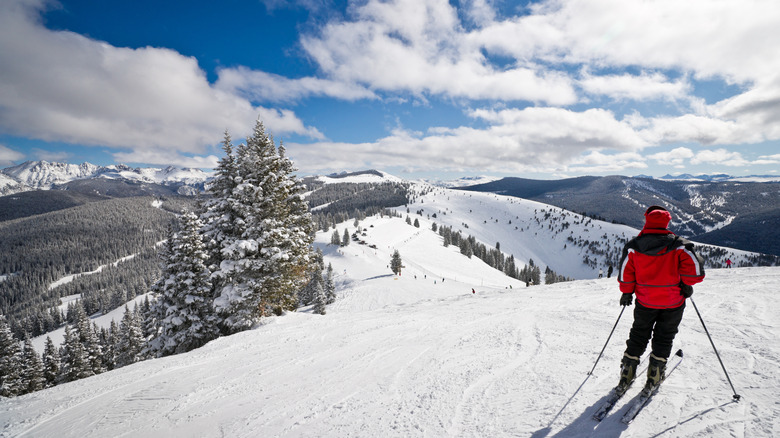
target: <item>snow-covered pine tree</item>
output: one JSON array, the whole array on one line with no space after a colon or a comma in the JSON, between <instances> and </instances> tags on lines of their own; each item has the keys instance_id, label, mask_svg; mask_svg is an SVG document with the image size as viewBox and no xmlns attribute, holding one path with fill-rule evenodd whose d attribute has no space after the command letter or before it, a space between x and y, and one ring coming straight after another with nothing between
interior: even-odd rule
<instances>
[{"instance_id":1,"label":"snow-covered pine tree","mask_svg":"<svg viewBox=\"0 0 780 438\"><path fill-rule=\"evenodd\" d=\"M119 326L119 339L117 351L117 368L125 366L143 360L144 356L145 341L139 318L137 314L129 309L125 304L125 310Z\"/></svg>"},{"instance_id":2,"label":"snow-covered pine tree","mask_svg":"<svg viewBox=\"0 0 780 438\"><path fill-rule=\"evenodd\" d=\"M394 274L399 275L401 274L402 264L402 260L399 252L396 248L393 253L391 259L390 265L391 269Z\"/></svg>"},{"instance_id":3,"label":"snow-covered pine tree","mask_svg":"<svg viewBox=\"0 0 780 438\"><path fill-rule=\"evenodd\" d=\"M153 313L160 315L158 335L151 341L151 350L157 357L189 351L199 347L218 336L217 319L212 307L210 273L206 264L208 256L205 250L200 231L204 225L194 213L185 213L180 216L179 231L169 235L170 253L166 254L168 259L156 289L158 295L155 305L160 307Z\"/></svg>"},{"instance_id":4,"label":"snow-covered pine tree","mask_svg":"<svg viewBox=\"0 0 780 438\"><path fill-rule=\"evenodd\" d=\"M74 305L74 316L75 332L79 341L86 353L88 362L93 374L98 374L104 372L102 347L99 341L98 336L80 301Z\"/></svg>"},{"instance_id":5,"label":"snow-covered pine tree","mask_svg":"<svg viewBox=\"0 0 780 438\"><path fill-rule=\"evenodd\" d=\"M79 337L78 329L74 328L70 324L66 324L64 331L64 340L60 351L61 363L61 375L64 382L74 381L94 375L87 352Z\"/></svg>"},{"instance_id":6,"label":"snow-covered pine tree","mask_svg":"<svg viewBox=\"0 0 780 438\"><path fill-rule=\"evenodd\" d=\"M341 242L342 246L348 246L350 243L350 236L347 228L345 228Z\"/></svg>"},{"instance_id":7,"label":"snow-covered pine tree","mask_svg":"<svg viewBox=\"0 0 780 438\"><path fill-rule=\"evenodd\" d=\"M236 166L238 170L238 183L232 193L232 207L242 232L235 240L223 242L222 251L223 260L212 276L220 279L214 306L224 318L223 324L226 330L232 332L247 329L260 318L271 313L279 314L298 307L297 291L307 283L314 229L308 207L303 198L304 186L292 173L295 169L284 155L284 147L277 149L272 139L265 131L263 124L258 121L252 136L247 139L247 143L239 146L236 156Z\"/></svg>"},{"instance_id":8,"label":"snow-covered pine tree","mask_svg":"<svg viewBox=\"0 0 780 438\"><path fill-rule=\"evenodd\" d=\"M323 279L322 275L322 271L316 263L315 266L310 275L310 281L298 293L299 301L302 306L313 304L316 296L316 285L322 283Z\"/></svg>"},{"instance_id":9,"label":"snow-covered pine tree","mask_svg":"<svg viewBox=\"0 0 780 438\"><path fill-rule=\"evenodd\" d=\"M115 321L112 319L109 327L107 331L107 335L103 347L103 359L107 370L112 370L116 368L118 359L117 355L119 340L119 328Z\"/></svg>"},{"instance_id":10,"label":"snow-covered pine tree","mask_svg":"<svg viewBox=\"0 0 780 438\"><path fill-rule=\"evenodd\" d=\"M332 245L341 246L341 240L338 230L334 230L333 234L331 236L331 240L330 242Z\"/></svg>"},{"instance_id":11,"label":"snow-covered pine tree","mask_svg":"<svg viewBox=\"0 0 780 438\"><path fill-rule=\"evenodd\" d=\"M43 369L43 374L46 381L46 386L49 387L53 386L58 382L60 375L61 359L58 350L52 341L51 337L47 336L42 357Z\"/></svg>"},{"instance_id":12,"label":"snow-covered pine tree","mask_svg":"<svg viewBox=\"0 0 780 438\"><path fill-rule=\"evenodd\" d=\"M12 397L17 395L23 391L23 379L21 373L21 353L18 340L14 336L9 327L4 316L0 314L0 397Z\"/></svg>"},{"instance_id":13,"label":"snow-covered pine tree","mask_svg":"<svg viewBox=\"0 0 780 438\"><path fill-rule=\"evenodd\" d=\"M324 288L326 300L326 304L331 304L335 302L336 298L336 294L334 282L333 277L333 270L332 265L333 264L329 263L326 271L324 283Z\"/></svg>"},{"instance_id":14,"label":"snow-covered pine tree","mask_svg":"<svg viewBox=\"0 0 780 438\"><path fill-rule=\"evenodd\" d=\"M239 181L239 176L235 154L230 134L225 131L222 147L225 154L219 161L215 171L215 175L211 183L207 188L209 196L200 207L200 218L203 223L203 241L209 256L208 265L212 271L218 270L223 258L221 250L230 243L229 242L237 239L243 231L242 223L238 221L234 206L233 193Z\"/></svg>"},{"instance_id":15,"label":"snow-covered pine tree","mask_svg":"<svg viewBox=\"0 0 780 438\"><path fill-rule=\"evenodd\" d=\"M45 388L47 383L44 373L43 363L40 356L38 355L33 346L30 337L26 336L22 353L23 377L23 393L31 393Z\"/></svg>"},{"instance_id":16,"label":"snow-covered pine tree","mask_svg":"<svg viewBox=\"0 0 780 438\"><path fill-rule=\"evenodd\" d=\"M314 286L314 290L313 311L314 313L322 315L326 314L326 298L324 290L321 283L317 282Z\"/></svg>"}]
</instances>

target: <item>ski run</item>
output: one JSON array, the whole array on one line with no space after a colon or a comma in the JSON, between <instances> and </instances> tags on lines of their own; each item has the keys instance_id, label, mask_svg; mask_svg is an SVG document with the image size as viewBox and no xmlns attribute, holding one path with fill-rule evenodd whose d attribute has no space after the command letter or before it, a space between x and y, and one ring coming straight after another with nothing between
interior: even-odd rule
<instances>
[{"instance_id":1,"label":"ski run","mask_svg":"<svg viewBox=\"0 0 780 438\"><path fill-rule=\"evenodd\" d=\"M621 418L644 384L644 373L601 423L591 418L618 381L620 360L633 316L627 309L593 374L588 375L620 311L617 281L580 270L575 281L529 287L441 243L441 237L429 229L433 221L421 216L421 228L408 225L402 218L372 216L361 222L368 245L351 244L345 247L328 246L332 231L318 233L316 244L334 269L339 299L320 316L307 309L268 319L254 329L218 339L192 352L143 362L20 397L0 400L0 436L9 437L490 437L780 437L780 305L777 298L780 268L709 269L704 283L695 287L694 297L733 382L743 399L733 402L732 392L692 305L688 307L673 347L685 350L685 363L666 379L659 390L631 424L622 424ZM531 256L554 261L543 253L550 235L522 243L536 252L521 256L518 249L505 250L524 262ZM401 277L392 274L388 266L396 248L405 263ZM510 236L498 236L503 248L513 246ZM338 231L355 230L351 221L339 225ZM453 214L439 217L455 222L464 219ZM491 246L494 235L482 241Z\"/></svg>"}]
</instances>

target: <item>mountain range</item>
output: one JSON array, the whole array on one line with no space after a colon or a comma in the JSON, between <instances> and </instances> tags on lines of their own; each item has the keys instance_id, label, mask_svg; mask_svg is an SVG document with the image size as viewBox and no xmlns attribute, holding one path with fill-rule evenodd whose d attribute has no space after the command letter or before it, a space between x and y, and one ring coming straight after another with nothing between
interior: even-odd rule
<instances>
[{"instance_id":1,"label":"mountain range","mask_svg":"<svg viewBox=\"0 0 780 438\"><path fill-rule=\"evenodd\" d=\"M10 194L32 190L67 189L66 185L75 181L92 179L121 180L138 183L155 184L171 187L181 188L182 194L190 194L192 188L202 189L205 182L210 178L211 174L199 169L185 168L179 168L171 166L164 168L134 168L123 164L104 166L99 166L89 163L71 164L41 161L28 161L17 165L0 170L0 194Z\"/></svg>"},{"instance_id":2,"label":"mountain range","mask_svg":"<svg viewBox=\"0 0 780 438\"><path fill-rule=\"evenodd\" d=\"M464 190L494 193L534 200L608 221L625 224L640 229L643 224L643 213L650 205L661 205L673 214L672 230L683 236L700 242L737 248L749 251L780 255L780 182L755 182L666 180L619 176L596 177L588 176L556 180L537 180L518 178L506 178L496 181L460 188Z\"/></svg>"},{"instance_id":3,"label":"mountain range","mask_svg":"<svg viewBox=\"0 0 780 438\"><path fill-rule=\"evenodd\" d=\"M489 192L534 200L607 221L642 228L642 212L650 205L659 204L670 210L675 218L671 228L680 235L705 243L731 247L753 252L780 255L780 179L770 176L735 177L727 175L682 175L664 175L660 178L616 176L599 177L591 176L553 180L539 180L519 178L467 177L449 181L432 181L436 186L456 187L462 190ZM213 174L199 169L169 167L163 168L135 168L125 165L98 166L89 163L75 164L55 163L44 161L30 161L0 170L0 221L52 211L101 199L145 195L161 196L193 195L202 190ZM367 181L374 179L397 182L403 180L375 170L337 174L324 177L339 181L360 176Z\"/></svg>"}]
</instances>

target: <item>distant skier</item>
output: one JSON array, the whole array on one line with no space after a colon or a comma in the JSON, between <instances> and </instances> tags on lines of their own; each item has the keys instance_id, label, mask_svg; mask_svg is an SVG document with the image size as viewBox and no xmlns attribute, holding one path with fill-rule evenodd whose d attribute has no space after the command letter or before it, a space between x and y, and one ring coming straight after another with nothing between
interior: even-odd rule
<instances>
[{"instance_id":1,"label":"distant skier","mask_svg":"<svg viewBox=\"0 0 780 438\"><path fill-rule=\"evenodd\" d=\"M607 278L611 278L611 276L613 272L613 266L610 264L608 267L607 274Z\"/></svg>"},{"instance_id":2,"label":"distant skier","mask_svg":"<svg viewBox=\"0 0 780 438\"><path fill-rule=\"evenodd\" d=\"M473 287L472 289L472 293L475 294L475 291Z\"/></svg>"},{"instance_id":3,"label":"distant skier","mask_svg":"<svg viewBox=\"0 0 780 438\"><path fill-rule=\"evenodd\" d=\"M598 278L602 278L603 276L603 271L601 268L599 269Z\"/></svg>"},{"instance_id":4,"label":"distant skier","mask_svg":"<svg viewBox=\"0 0 780 438\"><path fill-rule=\"evenodd\" d=\"M666 362L671 352L673 342L683 315L686 299L694 293L692 286L702 281L705 277L703 260L695 253L693 244L667 230L672 215L662 207L652 205L645 213L645 225L639 235L628 242L623 249L618 276L621 294L620 305L627 306L632 305L632 294L636 294L633 325L626 343L627 347L621 362L621 375L617 390L624 393L635 377L636 369L652 335L652 346L646 388L651 388L659 383L664 377Z\"/></svg>"},{"instance_id":5,"label":"distant skier","mask_svg":"<svg viewBox=\"0 0 780 438\"><path fill-rule=\"evenodd\" d=\"M727 267L727 268L731 268L732 262L730 259L731 258L727 258L725 262Z\"/></svg>"}]
</instances>

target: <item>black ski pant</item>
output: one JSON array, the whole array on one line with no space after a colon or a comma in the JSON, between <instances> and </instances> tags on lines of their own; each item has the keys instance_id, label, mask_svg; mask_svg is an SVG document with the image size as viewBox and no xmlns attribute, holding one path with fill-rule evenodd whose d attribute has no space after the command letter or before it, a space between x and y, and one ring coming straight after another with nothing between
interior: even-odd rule
<instances>
[{"instance_id":1,"label":"black ski pant","mask_svg":"<svg viewBox=\"0 0 780 438\"><path fill-rule=\"evenodd\" d=\"M647 348L648 341L652 338L652 354L657 357L666 359L670 356L674 338L678 331L678 327L682 319L685 303L676 308L668 309L654 309L643 306L637 302L634 311L634 321L627 342L626 354L640 358Z\"/></svg>"}]
</instances>

